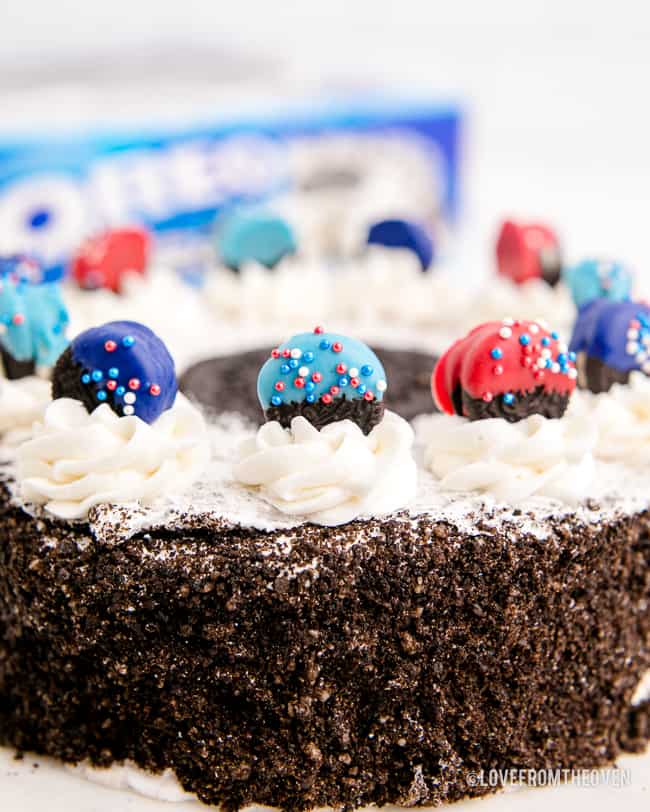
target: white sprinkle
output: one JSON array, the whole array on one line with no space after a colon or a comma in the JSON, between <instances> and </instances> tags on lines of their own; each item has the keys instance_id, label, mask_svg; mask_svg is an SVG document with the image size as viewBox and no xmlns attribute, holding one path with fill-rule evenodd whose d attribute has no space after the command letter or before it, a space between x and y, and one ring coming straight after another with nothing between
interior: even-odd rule
<instances>
[{"instance_id":1,"label":"white sprinkle","mask_svg":"<svg viewBox=\"0 0 650 812\"><path fill-rule=\"evenodd\" d=\"M557 348L559 353L565 353L568 351L568 347L566 343L567 342L561 341L559 342L558 343Z\"/></svg>"},{"instance_id":2,"label":"white sprinkle","mask_svg":"<svg viewBox=\"0 0 650 812\"><path fill-rule=\"evenodd\" d=\"M295 359L299 359L302 355L302 350L298 348L293 348L291 351L291 358Z\"/></svg>"},{"instance_id":3,"label":"white sprinkle","mask_svg":"<svg viewBox=\"0 0 650 812\"><path fill-rule=\"evenodd\" d=\"M537 324L533 323L529 325L529 332L534 335L538 333L539 331L539 327Z\"/></svg>"},{"instance_id":4,"label":"white sprinkle","mask_svg":"<svg viewBox=\"0 0 650 812\"><path fill-rule=\"evenodd\" d=\"M385 380L381 380L377 381L376 386L377 391L382 392L386 391L387 387L387 384Z\"/></svg>"},{"instance_id":5,"label":"white sprinkle","mask_svg":"<svg viewBox=\"0 0 650 812\"><path fill-rule=\"evenodd\" d=\"M133 404L136 400L136 396L133 392L129 392L124 395L124 402L127 404Z\"/></svg>"},{"instance_id":6,"label":"white sprinkle","mask_svg":"<svg viewBox=\"0 0 650 812\"><path fill-rule=\"evenodd\" d=\"M578 374L576 369L574 368L570 368L567 374L569 378L573 379L577 378Z\"/></svg>"},{"instance_id":7,"label":"white sprinkle","mask_svg":"<svg viewBox=\"0 0 650 812\"><path fill-rule=\"evenodd\" d=\"M635 359L637 363L642 364L647 358L647 353L643 351L640 351L635 357Z\"/></svg>"},{"instance_id":8,"label":"white sprinkle","mask_svg":"<svg viewBox=\"0 0 650 812\"><path fill-rule=\"evenodd\" d=\"M551 367L551 372L556 374L559 373L560 369L560 365L557 363L553 363Z\"/></svg>"},{"instance_id":9,"label":"white sprinkle","mask_svg":"<svg viewBox=\"0 0 650 812\"><path fill-rule=\"evenodd\" d=\"M630 355L635 355L640 349L640 345L636 342L628 342L626 345L626 353Z\"/></svg>"},{"instance_id":10,"label":"white sprinkle","mask_svg":"<svg viewBox=\"0 0 650 812\"><path fill-rule=\"evenodd\" d=\"M631 340L635 340L639 338L639 331L636 329L629 329L627 332L627 338Z\"/></svg>"},{"instance_id":11,"label":"white sprinkle","mask_svg":"<svg viewBox=\"0 0 650 812\"><path fill-rule=\"evenodd\" d=\"M507 327L502 327L499 331L499 336L503 339L507 339L511 337L512 333L512 332L511 328L506 326Z\"/></svg>"},{"instance_id":12,"label":"white sprinkle","mask_svg":"<svg viewBox=\"0 0 650 812\"><path fill-rule=\"evenodd\" d=\"M552 354L550 349L546 348L545 348L543 349L542 349L540 354L542 358L546 359L550 358Z\"/></svg>"},{"instance_id":13,"label":"white sprinkle","mask_svg":"<svg viewBox=\"0 0 650 812\"><path fill-rule=\"evenodd\" d=\"M349 376L352 377L357 377L359 376L359 372L358 368L353 367L349 369Z\"/></svg>"},{"instance_id":14,"label":"white sprinkle","mask_svg":"<svg viewBox=\"0 0 650 812\"><path fill-rule=\"evenodd\" d=\"M538 358L536 363L537 367L541 369L545 369L546 367L546 359L542 357L541 357L539 358Z\"/></svg>"},{"instance_id":15,"label":"white sprinkle","mask_svg":"<svg viewBox=\"0 0 650 812\"><path fill-rule=\"evenodd\" d=\"M309 368L306 366L301 366L298 370L298 374L302 377L306 377L309 373Z\"/></svg>"},{"instance_id":16,"label":"white sprinkle","mask_svg":"<svg viewBox=\"0 0 650 812\"><path fill-rule=\"evenodd\" d=\"M650 346L650 334L644 334L642 338L642 343L646 346Z\"/></svg>"},{"instance_id":17,"label":"white sprinkle","mask_svg":"<svg viewBox=\"0 0 650 812\"><path fill-rule=\"evenodd\" d=\"M135 410L133 406L131 405L127 405L123 407L123 414L127 416L133 415Z\"/></svg>"}]
</instances>

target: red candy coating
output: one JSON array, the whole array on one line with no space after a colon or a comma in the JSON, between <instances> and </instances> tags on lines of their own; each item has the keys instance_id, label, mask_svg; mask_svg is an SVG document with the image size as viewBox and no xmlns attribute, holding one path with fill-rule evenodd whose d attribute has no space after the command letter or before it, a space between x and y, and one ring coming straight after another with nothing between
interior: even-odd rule
<instances>
[{"instance_id":1,"label":"red candy coating","mask_svg":"<svg viewBox=\"0 0 650 812\"><path fill-rule=\"evenodd\" d=\"M454 343L440 358L434 369L432 377L432 391L434 400L442 412L456 414L452 397L458 386L470 396L489 402L495 397L508 392L529 393L542 383L547 391L570 394L576 387L575 364L568 359L566 346L538 323L533 321L522 320L517 322L487 322L476 327L467 335ZM548 359L556 371L544 365ZM495 374L495 360L501 372ZM557 359L562 352L564 356L561 363Z\"/></svg>"},{"instance_id":2,"label":"red candy coating","mask_svg":"<svg viewBox=\"0 0 650 812\"><path fill-rule=\"evenodd\" d=\"M101 234L86 239L73 259L71 266L71 274L82 288L107 288L117 293L121 291L124 275L128 272L144 274L150 251L151 241L148 231L138 227L124 227L106 231Z\"/></svg>"},{"instance_id":3,"label":"red candy coating","mask_svg":"<svg viewBox=\"0 0 650 812\"><path fill-rule=\"evenodd\" d=\"M511 221L505 221L502 226L498 237L496 249L498 272L502 275L508 277L518 285L531 279L542 278L543 272L541 257L542 252L559 252L559 245L557 237L551 229L541 224L518 224Z\"/></svg>"}]
</instances>

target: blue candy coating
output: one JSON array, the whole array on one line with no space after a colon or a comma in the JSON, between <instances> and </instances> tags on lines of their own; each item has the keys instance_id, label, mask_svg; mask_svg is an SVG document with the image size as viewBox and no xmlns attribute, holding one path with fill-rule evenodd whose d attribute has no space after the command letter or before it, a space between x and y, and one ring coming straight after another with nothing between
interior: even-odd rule
<instances>
[{"instance_id":1,"label":"blue candy coating","mask_svg":"<svg viewBox=\"0 0 650 812\"><path fill-rule=\"evenodd\" d=\"M424 272L431 266L434 254L434 248L432 239L425 229L417 223L401 219L387 219L375 223L370 227L366 241L370 245L379 245L390 248L402 248L412 251L417 257Z\"/></svg>"},{"instance_id":2,"label":"blue candy coating","mask_svg":"<svg viewBox=\"0 0 650 812\"><path fill-rule=\"evenodd\" d=\"M134 379L140 380L140 387L135 391L134 414L148 423L152 423L165 411L173 406L177 392L177 385L174 362L164 343L147 327L137 322L120 321L106 324L83 332L72 341L71 348L73 360L86 370L102 372L102 377L114 369L118 369L118 378L110 377L119 383L114 392L114 411L121 416L124 403L123 397L129 390L129 380ZM160 387L160 395L154 395L148 390L154 384ZM112 351L106 350L106 342L115 342L116 348ZM126 336L133 337L133 342L123 342ZM98 400L102 400L98 389L96 396ZM91 381L90 386L96 385Z\"/></svg>"},{"instance_id":3,"label":"blue candy coating","mask_svg":"<svg viewBox=\"0 0 650 812\"><path fill-rule=\"evenodd\" d=\"M7 351L18 361L33 361L40 366L52 366L68 344L65 332L69 319L58 284L44 282L42 268L31 259L20 256L0 258L0 321L7 327L0 340Z\"/></svg>"},{"instance_id":4,"label":"blue candy coating","mask_svg":"<svg viewBox=\"0 0 650 812\"><path fill-rule=\"evenodd\" d=\"M650 306L630 301L615 302L609 299L598 298L580 308L569 345L570 353L584 353L623 373L639 369L644 360L639 361L637 355L644 349L643 338L650 335ZM630 339L628 335L632 321L640 321L639 339ZM638 350L632 352L633 344L638 344Z\"/></svg>"},{"instance_id":5,"label":"blue candy coating","mask_svg":"<svg viewBox=\"0 0 650 812\"><path fill-rule=\"evenodd\" d=\"M628 269L620 263L593 259L587 259L575 266L566 268L562 275L563 280L569 289L575 304L579 308L591 301L598 298L604 298L616 301L629 300L631 293L632 277Z\"/></svg>"},{"instance_id":6,"label":"blue candy coating","mask_svg":"<svg viewBox=\"0 0 650 812\"><path fill-rule=\"evenodd\" d=\"M344 364L348 370L352 368L362 369L366 364L373 369L372 374L364 378L364 383L355 388L349 385L345 388L345 398L350 399L360 399L365 391L371 391L376 400L383 400L384 391L377 388L377 382L387 382L384 368L375 353L364 343L356 339L336 334L303 333L293 337L278 347L281 355L284 350L300 349L302 351L301 364L305 361L308 353L314 354L311 362L303 364L309 369L303 389L287 384L286 388L281 394L283 403L306 401L312 403L329 392L332 386L340 387L341 374L336 369L340 364ZM275 390L275 384L282 376L281 369L284 359L270 357L260 369L257 387L258 396L263 410L267 410L279 393ZM312 377L313 373L320 373L322 380L313 382ZM343 346L341 352L334 352L333 347L339 343ZM324 341L326 348L322 347Z\"/></svg>"},{"instance_id":7,"label":"blue candy coating","mask_svg":"<svg viewBox=\"0 0 650 812\"><path fill-rule=\"evenodd\" d=\"M271 269L286 255L294 253L296 249L296 239L292 228L284 219L272 213L255 210L236 212L227 217L218 234L218 252L223 263L229 267L238 269L248 261L255 261Z\"/></svg>"}]
</instances>

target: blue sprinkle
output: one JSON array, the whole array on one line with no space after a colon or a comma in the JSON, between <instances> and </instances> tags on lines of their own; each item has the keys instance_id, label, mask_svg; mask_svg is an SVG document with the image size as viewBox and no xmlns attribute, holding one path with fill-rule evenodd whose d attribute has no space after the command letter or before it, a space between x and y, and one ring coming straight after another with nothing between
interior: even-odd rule
<instances>
[{"instance_id":1,"label":"blue sprinkle","mask_svg":"<svg viewBox=\"0 0 650 812\"><path fill-rule=\"evenodd\" d=\"M569 361L574 362L576 361L576 353L572 351L573 352L569 352L568 358L569 356Z\"/></svg>"},{"instance_id":2,"label":"blue sprinkle","mask_svg":"<svg viewBox=\"0 0 650 812\"><path fill-rule=\"evenodd\" d=\"M125 390L126 391L124 386L118 386L116 390L116 394L117 396L121 396L125 394Z\"/></svg>"},{"instance_id":3,"label":"blue sprinkle","mask_svg":"<svg viewBox=\"0 0 650 812\"><path fill-rule=\"evenodd\" d=\"M490 354L493 359L497 360L502 358L503 354L502 350L500 348L496 347L491 350Z\"/></svg>"},{"instance_id":4,"label":"blue sprinkle","mask_svg":"<svg viewBox=\"0 0 650 812\"><path fill-rule=\"evenodd\" d=\"M542 337L542 338L540 342L543 347L548 347L551 343L550 339L546 336Z\"/></svg>"},{"instance_id":5,"label":"blue sprinkle","mask_svg":"<svg viewBox=\"0 0 650 812\"><path fill-rule=\"evenodd\" d=\"M566 353L561 353L557 355L557 360L560 365L564 365L567 363L568 357Z\"/></svg>"},{"instance_id":6,"label":"blue sprinkle","mask_svg":"<svg viewBox=\"0 0 650 812\"><path fill-rule=\"evenodd\" d=\"M97 399L100 401L105 401L107 397L107 393L103 390L99 390L96 394Z\"/></svg>"},{"instance_id":7,"label":"blue sprinkle","mask_svg":"<svg viewBox=\"0 0 650 812\"><path fill-rule=\"evenodd\" d=\"M316 398L317 397L313 394L311 393L307 395L306 396L305 400L309 403L311 403L315 402Z\"/></svg>"},{"instance_id":8,"label":"blue sprinkle","mask_svg":"<svg viewBox=\"0 0 650 812\"><path fill-rule=\"evenodd\" d=\"M372 375L374 370L372 366L367 364L366 364L362 366L360 371L363 376L368 377Z\"/></svg>"},{"instance_id":9,"label":"blue sprinkle","mask_svg":"<svg viewBox=\"0 0 650 812\"><path fill-rule=\"evenodd\" d=\"M281 374L285 375L290 373L291 367L287 364L285 363L281 365L280 370Z\"/></svg>"},{"instance_id":10,"label":"blue sprinkle","mask_svg":"<svg viewBox=\"0 0 650 812\"><path fill-rule=\"evenodd\" d=\"M299 365L299 361L296 359L294 359L293 358L289 360L289 366L292 370L293 369L297 368Z\"/></svg>"},{"instance_id":11,"label":"blue sprinkle","mask_svg":"<svg viewBox=\"0 0 650 812\"><path fill-rule=\"evenodd\" d=\"M529 335L525 333L521 335L519 339L519 343L524 346L528 345L530 342L530 337Z\"/></svg>"},{"instance_id":12,"label":"blue sprinkle","mask_svg":"<svg viewBox=\"0 0 650 812\"><path fill-rule=\"evenodd\" d=\"M304 362L308 364L314 360L314 353L310 351L308 351L303 354L303 358Z\"/></svg>"},{"instance_id":13,"label":"blue sprinkle","mask_svg":"<svg viewBox=\"0 0 650 812\"><path fill-rule=\"evenodd\" d=\"M323 339L320 343L320 345L319 345L321 349L326 350L330 348L331 344L331 342L325 339Z\"/></svg>"},{"instance_id":14,"label":"blue sprinkle","mask_svg":"<svg viewBox=\"0 0 650 812\"><path fill-rule=\"evenodd\" d=\"M546 363L545 365L547 369L549 369L551 368L553 363L551 359L549 358L550 359L546 359Z\"/></svg>"},{"instance_id":15,"label":"blue sprinkle","mask_svg":"<svg viewBox=\"0 0 650 812\"><path fill-rule=\"evenodd\" d=\"M357 388L357 390L358 394L363 395L367 390L367 389L366 385L362 384L360 384Z\"/></svg>"},{"instance_id":16,"label":"blue sprinkle","mask_svg":"<svg viewBox=\"0 0 650 812\"><path fill-rule=\"evenodd\" d=\"M558 340L559 339L559 335L556 330L551 332L551 336L554 340Z\"/></svg>"},{"instance_id":17,"label":"blue sprinkle","mask_svg":"<svg viewBox=\"0 0 650 812\"><path fill-rule=\"evenodd\" d=\"M102 371L97 369L98 370L93 370L91 374L92 379L94 382L98 382L102 380L103 379L103 375Z\"/></svg>"},{"instance_id":18,"label":"blue sprinkle","mask_svg":"<svg viewBox=\"0 0 650 812\"><path fill-rule=\"evenodd\" d=\"M122 340L123 346L127 348L128 348L132 347L135 343L135 338L130 335L126 335Z\"/></svg>"},{"instance_id":19,"label":"blue sprinkle","mask_svg":"<svg viewBox=\"0 0 650 812\"><path fill-rule=\"evenodd\" d=\"M308 381L305 385L305 390L308 392L312 392L315 388L315 383L312 381Z\"/></svg>"},{"instance_id":20,"label":"blue sprinkle","mask_svg":"<svg viewBox=\"0 0 650 812\"><path fill-rule=\"evenodd\" d=\"M91 380L90 375L86 373L81 376L81 382L85 385L89 384Z\"/></svg>"},{"instance_id":21,"label":"blue sprinkle","mask_svg":"<svg viewBox=\"0 0 650 812\"><path fill-rule=\"evenodd\" d=\"M114 367L108 370L108 377L113 379L117 379L119 375L119 369Z\"/></svg>"},{"instance_id":22,"label":"blue sprinkle","mask_svg":"<svg viewBox=\"0 0 650 812\"><path fill-rule=\"evenodd\" d=\"M515 395L509 392L503 395L503 402L508 405L510 405L514 403L515 399Z\"/></svg>"},{"instance_id":23,"label":"blue sprinkle","mask_svg":"<svg viewBox=\"0 0 650 812\"><path fill-rule=\"evenodd\" d=\"M282 398L276 395L275 395L271 397L271 402L273 406L280 406L282 403Z\"/></svg>"},{"instance_id":24,"label":"blue sprinkle","mask_svg":"<svg viewBox=\"0 0 650 812\"><path fill-rule=\"evenodd\" d=\"M338 385L342 388L348 387L349 383L349 378L345 376L341 376L338 381Z\"/></svg>"},{"instance_id":25,"label":"blue sprinkle","mask_svg":"<svg viewBox=\"0 0 650 812\"><path fill-rule=\"evenodd\" d=\"M560 369L561 373L566 374L568 373L569 369L569 367L565 365L561 365Z\"/></svg>"}]
</instances>

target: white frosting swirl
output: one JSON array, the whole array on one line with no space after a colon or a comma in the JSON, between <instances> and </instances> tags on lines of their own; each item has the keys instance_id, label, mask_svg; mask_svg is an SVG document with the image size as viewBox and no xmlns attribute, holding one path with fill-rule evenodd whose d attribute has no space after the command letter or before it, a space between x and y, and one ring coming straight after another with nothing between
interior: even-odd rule
<instances>
[{"instance_id":1,"label":"white frosting swirl","mask_svg":"<svg viewBox=\"0 0 650 812\"><path fill-rule=\"evenodd\" d=\"M120 417L105 403L89 414L79 401L66 398L53 400L43 415L43 422L34 426L34 436L19 447L17 454L18 472L23 498L28 502L45 505L47 511L63 519L79 519L86 516L91 507L103 503L113 504L137 501L147 504L166 494L178 493L193 483L204 468L210 453L204 418L180 393L172 409L164 412L151 426L136 416Z\"/></svg>"},{"instance_id":2,"label":"white frosting swirl","mask_svg":"<svg viewBox=\"0 0 650 812\"><path fill-rule=\"evenodd\" d=\"M35 376L30 376L16 380L0 379L0 434L4 435L3 441L12 444L24 441L29 436L32 425L41 418L47 405L51 400L51 385L49 381Z\"/></svg>"},{"instance_id":3,"label":"white frosting swirl","mask_svg":"<svg viewBox=\"0 0 650 812\"><path fill-rule=\"evenodd\" d=\"M490 494L499 502L516 503L534 495L550 497L566 503L574 503L588 496L595 469L592 452L596 439L595 430L578 418L547 419L539 415L534 415L513 424L499 418L472 421L456 416L441 415L429 418L425 428L425 464L440 481L440 486L447 490L463 492L478 492Z\"/></svg>"},{"instance_id":4,"label":"white frosting swirl","mask_svg":"<svg viewBox=\"0 0 650 812\"><path fill-rule=\"evenodd\" d=\"M285 514L308 517L311 522L328 526L344 524L359 516L386 514L404 506L414 497L416 488L416 465L411 452L414 436L409 424L394 413L386 412L382 421L366 437L356 424L349 420L338 421L318 430L302 417L293 418L290 429L285 429L277 422L269 422L262 426L255 436L242 445L239 462L235 465L234 476L240 483L257 488L263 498Z\"/></svg>"},{"instance_id":5,"label":"white frosting swirl","mask_svg":"<svg viewBox=\"0 0 650 812\"><path fill-rule=\"evenodd\" d=\"M641 372L632 372L628 384L614 384L608 392L596 395L586 391L576 392L571 402L570 410L573 415L594 426L597 432L597 441L594 453L600 458L609 461L619 461L631 464L650 463L650 379Z\"/></svg>"}]
</instances>

